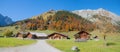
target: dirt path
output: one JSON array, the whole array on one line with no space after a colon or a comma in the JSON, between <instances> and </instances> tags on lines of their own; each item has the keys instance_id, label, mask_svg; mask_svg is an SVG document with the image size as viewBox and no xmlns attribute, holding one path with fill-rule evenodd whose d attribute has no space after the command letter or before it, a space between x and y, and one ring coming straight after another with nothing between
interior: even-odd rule
<instances>
[{"instance_id":1,"label":"dirt path","mask_svg":"<svg viewBox=\"0 0 120 52\"><path fill-rule=\"evenodd\" d=\"M14 47L8 48L0 48L0 52L61 52L61 51L53 47L48 44L47 44L45 40L36 40L39 41L35 44L34 44L27 46Z\"/></svg>"}]
</instances>

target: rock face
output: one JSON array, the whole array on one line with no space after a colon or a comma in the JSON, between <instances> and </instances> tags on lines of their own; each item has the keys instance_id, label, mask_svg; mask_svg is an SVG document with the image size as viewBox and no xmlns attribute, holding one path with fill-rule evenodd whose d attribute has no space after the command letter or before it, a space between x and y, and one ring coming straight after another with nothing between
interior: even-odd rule
<instances>
[{"instance_id":1,"label":"rock face","mask_svg":"<svg viewBox=\"0 0 120 52\"><path fill-rule=\"evenodd\" d=\"M78 10L72 11L72 12L81 16L92 21L96 20L94 19L96 18L93 18L94 15L103 16L111 19L112 23L115 23L115 21L119 21L120 20L120 16L117 15L113 13L102 8L100 8L96 10L86 9L88 10Z\"/></svg>"},{"instance_id":2,"label":"rock face","mask_svg":"<svg viewBox=\"0 0 120 52\"><path fill-rule=\"evenodd\" d=\"M11 18L7 16L2 16L4 15L0 14L0 26L5 26L10 24L13 23L12 19Z\"/></svg>"},{"instance_id":3,"label":"rock face","mask_svg":"<svg viewBox=\"0 0 120 52\"><path fill-rule=\"evenodd\" d=\"M96 10L87 9L85 10L79 10L71 11L74 13L80 16L81 16L86 19L90 21L95 25L95 29L99 30L101 32L116 32L118 27L114 27L118 25L118 23L116 22L120 21L120 16L117 15L107 10L100 8ZM109 28L108 29L108 27L109 27Z\"/></svg>"}]
</instances>

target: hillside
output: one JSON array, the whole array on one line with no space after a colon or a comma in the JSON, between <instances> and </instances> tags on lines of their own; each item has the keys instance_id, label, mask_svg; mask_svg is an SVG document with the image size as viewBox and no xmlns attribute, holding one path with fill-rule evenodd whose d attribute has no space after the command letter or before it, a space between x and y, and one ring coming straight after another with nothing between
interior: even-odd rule
<instances>
[{"instance_id":1,"label":"hillside","mask_svg":"<svg viewBox=\"0 0 120 52\"><path fill-rule=\"evenodd\" d=\"M96 10L86 9L86 10L75 10L75 11L72 11L74 13L80 16L82 16L83 18L87 19L90 21L96 26L95 29L99 29L99 30L103 31L104 29L105 31L116 31L118 29L118 27L116 28L115 26L117 26L119 24L115 22L120 21L120 16L117 15L109 11L102 8L100 8ZM109 27L109 28L108 28ZM109 30L108 30L109 29Z\"/></svg>"},{"instance_id":2,"label":"hillside","mask_svg":"<svg viewBox=\"0 0 120 52\"><path fill-rule=\"evenodd\" d=\"M33 16L31 19L44 18L42 19L46 20L50 17L48 16L52 16L55 15L56 11L52 10L49 11L44 13L37 16Z\"/></svg>"},{"instance_id":3,"label":"hillside","mask_svg":"<svg viewBox=\"0 0 120 52\"><path fill-rule=\"evenodd\" d=\"M16 24L20 24L18 25L23 24L27 24L25 25L24 25L26 29L31 30L48 30L46 29L50 30L65 31L71 31L86 30L92 30L93 28L93 26L91 22L86 19L82 18L82 17L75 14L71 12L62 10L57 11L51 10L49 11L37 16L35 16L29 19L27 19Z\"/></svg>"},{"instance_id":4,"label":"hillside","mask_svg":"<svg viewBox=\"0 0 120 52\"><path fill-rule=\"evenodd\" d=\"M76 11L78 10L72 12L63 10L57 10L59 11L51 10L49 11L44 13L37 16L34 16L28 19L26 19L16 23L16 24L21 25L21 26L23 29L34 30L49 30L64 31L78 31L83 30L88 31L99 30L103 32L114 32L118 30L118 26L115 24L117 24L116 21L119 21L119 16L118 16L113 13L103 9L99 9L97 10L80 10Z\"/></svg>"},{"instance_id":5,"label":"hillside","mask_svg":"<svg viewBox=\"0 0 120 52\"><path fill-rule=\"evenodd\" d=\"M12 19L11 18L7 16L2 16L4 15L0 14L0 26L5 26L10 24L13 23Z\"/></svg>"}]
</instances>

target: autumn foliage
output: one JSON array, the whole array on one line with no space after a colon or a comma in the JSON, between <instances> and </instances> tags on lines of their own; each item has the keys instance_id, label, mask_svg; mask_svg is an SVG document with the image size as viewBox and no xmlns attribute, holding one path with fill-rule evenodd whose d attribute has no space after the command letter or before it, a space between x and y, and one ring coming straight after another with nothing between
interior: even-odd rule
<instances>
[{"instance_id":1,"label":"autumn foliage","mask_svg":"<svg viewBox=\"0 0 120 52\"><path fill-rule=\"evenodd\" d=\"M18 22L19 25L26 24L24 27L29 30L50 30L65 31L82 31L80 30L91 31L99 28L97 26L101 23L95 22L94 23L82 17L68 11L56 11L52 12L54 11L50 11L48 12L47 13L47 14L50 13L48 14L52 13L50 14L54 13L54 15L49 15L46 17L41 15L37 16L33 19L31 18L32 19L27 19L21 22L22 21ZM92 17L96 17L96 16L94 16ZM98 17L100 16L97 16L97 18ZM46 18L48 19L45 19Z\"/></svg>"}]
</instances>

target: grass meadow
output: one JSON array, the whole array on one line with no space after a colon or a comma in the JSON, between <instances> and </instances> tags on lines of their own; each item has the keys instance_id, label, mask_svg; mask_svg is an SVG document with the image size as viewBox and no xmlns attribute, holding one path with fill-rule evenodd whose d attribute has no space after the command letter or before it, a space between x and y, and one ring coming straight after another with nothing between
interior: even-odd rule
<instances>
[{"instance_id":1,"label":"grass meadow","mask_svg":"<svg viewBox=\"0 0 120 52\"><path fill-rule=\"evenodd\" d=\"M15 33L19 32L20 29L15 29L15 26L8 26L4 27L0 27L0 36L2 36L4 31L7 30L13 31L13 34L17 34Z\"/></svg>"},{"instance_id":2,"label":"grass meadow","mask_svg":"<svg viewBox=\"0 0 120 52\"><path fill-rule=\"evenodd\" d=\"M105 45L105 41L103 40L102 33L97 32L99 31L94 31L90 33L93 35L94 37L94 35L98 35L100 39L99 41L91 40L86 41L88 42L75 42L73 38L69 40L64 40L66 39L60 40L47 40L48 43L52 46L58 49L63 51L64 52L75 52L70 49L74 46L77 46L80 50L80 52L120 52L120 33L107 33L107 40L106 41L108 46ZM68 33L71 34L69 33L73 34L75 33L70 32Z\"/></svg>"},{"instance_id":3,"label":"grass meadow","mask_svg":"<svg viewBox=\"0 0 120 52\"><path fill-rule=\"evenodd\" d=\"M37 42L36 40L32 40L24 39L25 40L21 39L13 38L11 37L7 38L3 38L3 34L5 30L9 29L9 30L13 31L13 34L17 34L15 33L19 32L20 29L15 29L15 26L9 26L5 27L0 27L0 47L13 47L18 46L27 45Z\"/></svg>"},{"instance_id":4,"label":"grass meadow","mask_svg":"<svg viewBox=\"0 0 120 52\"><path fill-rule=\"evenodd\" d=\"M96 31L91 32L89 33L93 35L91 36L97 35L98 36L100 40L98 41L93 40L89 40L86 42L75 42L74 40L74 36L73 35L79 32L77 31L63 32L58 32L66 35L67 35L72 39L68 40L64 40L66 39L60 40L47 40L47 44L48 43L52 46L58 49L59 49L64 52L75 52L70 49L74 46L77 46L80 50L80 52L120 52L120 33L106 33L107 37L105 38L107 38L106 43L107 41L108 46L105 46L105 42L103 40L103 33L100 33L100 32L96 30ZM34 40L25 40L13 38L0 38L0 47L11 47L25 45L31 44L37 42ZM0 36L2 36L2 32L3 33L5 29L9 29L13 31L14 34L20 30L18 28L16 31L15 26L9 26L7 27L0 27ZM37 30L35 31L31 31L31 32L35 32L44 33L48 34L48 35L54 32L56 32L58 31L46 30L41 31ZM31 30L27 30L29 33L30 31Z\"/></svg>"},{"instance_id":5,"label":"grass meadow","mask_svg":"<svg viewBox=\"0 0 120 52\"><path fill-rule=\"evenodd\" d=\"M22 40L24 39L11 38L0 38L0 47L14 47L19 46L32 44L36 42L36 40L28 40L26 39Z\"/></svg>"},{"instance_id":6,"label":"grass meadow","mask_svg":"<svg viewBox=\"0 0 120 52\"><path fill-rule=\"evenodd\" d=\"M48 40L47 42L51 45L55 47L56 48L57 48L63 51L64 52L74 52L70 49L74 46L77 46L80 50L80 52L120 52L120 42L108 42L112 45L106 46L104 45L104 41L96 41L90 40L86 42L74 42L74 40Z\"/></svg>"}]
</instances>

